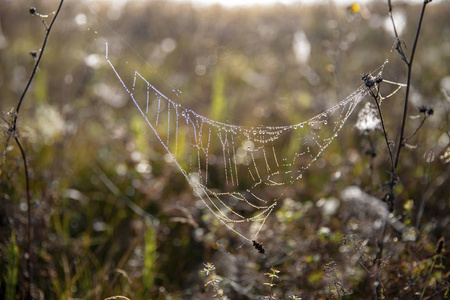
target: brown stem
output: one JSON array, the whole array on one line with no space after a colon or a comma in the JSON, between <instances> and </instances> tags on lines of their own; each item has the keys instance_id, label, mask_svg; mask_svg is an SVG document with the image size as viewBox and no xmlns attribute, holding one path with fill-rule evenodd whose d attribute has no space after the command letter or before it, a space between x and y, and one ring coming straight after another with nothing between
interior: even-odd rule
<instances>
[{"instance_id":1,"label":"brown stem","mask_svg":"<svg viewBox=\"0 0 450 300\"><path fill-rule=\"evenodd\" d=\"M27 237L25 257L26 263L26 282L25 299L31 299L31 205L30 186L29 175L26 156L25 152L17 136L14 136L15 140L20 150L24 165L25 178L26 184L27 213L27 220L26 233Z\"/></svg>"},{"instance_id":2,"label":"brown stem","mask_svg":"<svg viewBox=\"0 0 450 300\"><path fill-rule=\"evenodd\" d=\"M369 87L369 94L373 97L374 101L376 104L378 112L380 119L381 124L383 133L390 158L391 164L392 169L394 169L394 162L391 148L389 142L386 129L385 128L385 124L380 105L378 101L379 92L378 91L379 89L377 85L377 94L375 94Z\"/></svg>"},{"instance_id":3,"label":"brown stem","mask_svg":"<svg viewBox=\"0 0 450 300\"><path fill-rule=\"evenodd\" d=\"M424 0L420 17L411 53L410 58L406 63L408 68L407 79L404 104L402 120L399 137L397 145L397 150L394 163L394 176L397 169L400 154L401 150L404 145L404 128L405 130L407 111L408 107L409 95L411 84L412 68L419 37L420 32L426 6L431 1L427 0Z\"/></svg>"},{"instance_id":4,"label":"brown stem","mask_svg":"<svg viewBox=\"0 0 450 300\"><path fill-rule=\"evenodd\" d=\"M20 109L26 94L37 71L39 65L43 56L44 51L47 44L48 38L51 30L58 16L64 1L65 0L61 0L57 10L50 24L46 29L46 33L37 59L36 59L34 67L30 75L29 79L25 88L19 100L18 104L16 108L16 114L13 123L13 131L16 131L17 117Z\"/></svg>"},{"instance_id":5,"label":"brown stem","mask_svg":"<svg viewBox=\"0 0 450 300\"><path fill-rule=\"evenodd\" d=\"M14 136L14 138L20 150L24 166L26 186L27 210L27 223L26 232L27 236L25 257L26 263L26 269L25 288L24 299L32 299L31 292L31 268L32 262L31 239L31 218L32 212L31 203L29 174L27 160L25 152L19 140L19 137L17 133L17 124L18 114L24 99L33 80L44 53L51 30L58 16L63 4L64 0L61 0L57 10L48 28L45 23L46 31L44 39L38 57L35 62L34 66L24 90L20 98L13 117L12 123L10 126L9 134Z\"/></svg>"}]
</instances>

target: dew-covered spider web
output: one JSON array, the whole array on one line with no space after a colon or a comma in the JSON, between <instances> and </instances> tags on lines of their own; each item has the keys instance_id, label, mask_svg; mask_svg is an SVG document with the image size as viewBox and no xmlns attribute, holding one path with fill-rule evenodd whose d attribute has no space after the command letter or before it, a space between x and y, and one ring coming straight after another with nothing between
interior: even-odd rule
<instances>
[{"instance_id":1,"label":"dew-covered spider web","mask_svg":"<svg viewBox=\"0 0 450 300\"><path fill-rule=\"evenodd\" d=\"M278 126L259 125L250 127L219 122L199 114L175 101L170 97L162 93L137 71L126 76L133 76L132 82L128 85L108 57L108 46L106 43L106 60L139 112L166 152L172 163L174 163L192 188L196 196L200 198L215 218L239 236L249 241L256 240L265 223L288 188L297 181L302 179L310 167L336 138L350 116L362 99L369 94L369 89L364 83L347 97L334 106L311 118L292 125ZM385 64L369 75L379 79ZM402 84L387 82L395 86L395 92L401 88Z\"/></svg>"}]
</instances>

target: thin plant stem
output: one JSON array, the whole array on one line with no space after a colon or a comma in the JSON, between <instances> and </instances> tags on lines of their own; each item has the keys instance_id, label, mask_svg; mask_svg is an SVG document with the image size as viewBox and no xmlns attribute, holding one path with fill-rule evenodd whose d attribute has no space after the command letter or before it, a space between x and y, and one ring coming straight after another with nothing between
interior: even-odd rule
<instances>
[{"instance_id":1,"label":"thin plant stem","mask_svg":"<svg viewBox=\"0 0 450 300\"><path fill-rule=\"evenodd\" d=\"M21 153L24 167L26 186L27 212L27 221L26 232L27 236L25 257L26 263L26 279L24 299L32 299L31 292L31 268L32 262L31 239L31 220L32 210L31 206L30 183L28 166L25 152L19 140L19 137L17 133L17 125L18 115L22 104L36 73L43 56L51 30L58 16L63 4L64 0L61 0L56 12L49 26L48 27L44 21L45 31L45 36L42 45L27 83L22 93L14 113L12 123L9 132L10 136L13 135Z\"/></svg>"},{"instance_id":2,"label":"thin plant stem","mask_svg":"<svg viewBox=\"0 0 450 300\"><path fill-rule=\"evenodd\" d=\"M27 213L27 217L26 236L27 236L25 257L26 263L26 274L25 299L31 299L31 205L30 186L29 173L27 164L27 160L25 152L17 136L14 136L15 140L20 150L22 158L24 163L24 167L26 186Z\"/></svg>"},{"instance_id":3,"label":"thin plant stem","mask_svg":"<svg viewBox=\"0 0 450 300\"><path fill-rule=\"evenodd\" d=\"M283 288L282 280L279 277L278 279L279 283L280 287L279 285L282 295L282 299L284 300L285 298L285 296ZM275 269L269 257L265 251L264 254L269 263L271 267L271 269L275 270ZM272 284L270 287L270 294L272 294ZM271 279L273 279L272 277Z\"/></svg>"},{"instance_id":4,"label":"thin plant stem","mask_svg":"<svg viewBox=\"0 0 450 300\"><path fill-rule=\"evenodd\" d=\"M397 145L397 149L395 157L394 166L394 174L396 172L402 147L404 146L404 132L406 123L406 119L408 107L410 89L411 85L412 69L414 59L418 43L419 37L426 6L431 0L424 0L419 21L411 53L409 60L405 61L407 65L407 80L406 87L404 104L403 109L403 113L399 137ZM394 25L394 21L392 20L392 21Z\"/></svg>"},{"instance_id":5,"label":"thin plant stem","mask_svg":"<svg viewBox=\"0 0 450 300\"><path fill-rule=\"evenodd\" d=\"M423 125L425 122L427 118L427 117L425 114L423 118L422 118L421 122L411 135L408 137L404 138L404 142L406 142L413 138L417 133Z\"/></svg>"},{"instance_id":6,"label":"thin plant stem","mask_svg":"<svg viewBox=\"0 0 450 300\"><path fill-rule=\"evenodd\" d=\"M421 198L421 200L419 208L417 215L416 226L415 225L416 230L417 232L420 226L420 221L422 217L424 211L425 205L425 193L424 193ZM425 179L425 185L429 186L430 177L431 161L429 161L427 167L427 169Z\"/></svg>"},{"instance_id":7,"label":"thin plant stem","mask_svg":"<svg viewBox=\"0 0 450 300\"><path fill-rule=\"evenodd\" d=\"M420 299L421 300L423 299L427 288L427 285L431 277L433 269L434 269L435 264L437 260L437 254L433 260L431 267L426 280L425 285L423 289L421 294Z\"/></svg>"},{"instance_id":8,"label":"thin plant stem","mask_svg":"<svg viewBox=\"0 0 450 300\"><path fill-rule=\"evenodd\" d=\"M383 133L390 158L392 168L394 171L394 163L393 156L389 142L387 132L385 128L385 124L380 105L378 101L379 92L378 91L378 84L377 86L377 94L376 94L371 90L369 88L369 92L372 97L373 97L374 101L376 104L381 123Z\"/></svg>"},{"instance_id":9,"label":"thin plant stem","mask_svg":"<svg viewBox=\"0 0 450 300\"><path fill-rule=\"evenodd\" d=\"M404 53L402 46L402 41L400 40L392 13L392 8L391 1L388 0L389 15L392 23L396 40L396 49L407 66L407 79L401 126L395 157L395 159L392 154L385 129L381 111L379 104L377 100L379 93L377 84L377 94L375 95L373 91L369 88L369 92L374 99L378 110L381 121L383 132L391 160L392 173L391 171L391 180L389 184L389 191L385 198L388 203L390 212L394 207L393 187L396 184L397 178L396 174L401 150L405 143L404 134L409 98L409 94L411 85L412 67L418 43L418 40L424 15L426 6L432 0L424 0L420 17L409 61ZM374 261L377 263L377 269L380 270L384 247L384 238L386 234L387 226L389 215L387 215L386 218L381 239L378 244L379 250Z\"/></svg>"},{"instance_id":10,"label":"thin plant stem","mask_svg":"<svg viewBox=\"0 0 450 300\"><path fill-rule=\"evenodd\" d=\"M367 137L368 135L368 139L370 146L370 153L368 153L370 156L370 162L369 166L370 174L370 193L373 194L374 192L374 169L374 159L376 155L376 152L374 144L370 135L370 132L368 132Z\"/></svg>"},{"instance_id":11,"label":"thin plant stem","mask_svg":"<svg viewBox=\"0 0 450 300\"><path fill-rule=\"evenodd\" d=\"M274 273L276 269L274 267L262 244L254 240L253 242L253 246L260 254L264 254L271 267L271 269ZM279 278L278 278L282 295L282 299L284 300L285 298L285 296L281 279ZM270 290L269 292L271 296L272 294L272 285L273 277L271 277L271 280Z\"/></svg>"},{"instance_id":12,"label":"thin plant stem","mask_svg":"<svg viewBox=\"0 0 450 300\"><path fill-rule=\"evenodd\" d=\"M40 49L39 54L36 60L28 81L22 94L19 100L18 104L16 108L16 114L13 123L13 131L17 130L16 129L17 119L21 106L30 86L32 81L33 80L44 53L45 47L46 47L49 35L62 7L64 0L61 0L56 12L49 26L47 27L46 25L46 32L42 45Z\"/></svg>"},{"instance_id":13,"label":"thin plant stem","mask_svg":"<svg viewBox=\"0 0 450 300\"><path fill-rule=\"evenodd\" d=\"M377 263L377 267L378 271L379 271L381 267L381 263L384 247L384 239L386 235L387 227L389 220L389 214L387 214L384 222L382 236L380 241L379 242L379 253L378 251L377 256L375 259Z\"/></svg>"},{"instance_id":14,"label":"thin plant stem","mask_svg":"<svg viewBox=\"0 0 450 300\"><path fill-rule=\"evenodd\" d=\"M393 20L392 7L391 0L388 0L388 6L389 16L391 20L393 27L394 33L396 40L395 47L401 56L403 61L407 64L408 64L408 61L404 53L402 46L402 42L399 37L397 29L395 23L394 18Z\"/></svg>"}]
</instances>

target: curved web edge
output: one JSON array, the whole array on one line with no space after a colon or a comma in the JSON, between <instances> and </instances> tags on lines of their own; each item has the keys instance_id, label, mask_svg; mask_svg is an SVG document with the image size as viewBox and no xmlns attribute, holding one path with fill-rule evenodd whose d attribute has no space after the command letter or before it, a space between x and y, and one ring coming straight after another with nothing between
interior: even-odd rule
<instances>
[{"instance_id":1,"label":"curved web edge","mask_svg":"<svg viewBox=\"0 0 450 300\"><path fill-rule=\"evenodd\" d=\"M171 160L178 168L195 192L215 218L240 237L251 242L256 239L268 218L285 192L293 183L302 178L305 173L337 136L356 107L369 92L367 86L363 84L338 104L307 120L296 124L281 126L245 126L222 123L208 118L175 102L157 89L137 71L134 71L133 84L128 87L108 57L108 46L106 42L106 60L134 104L167 153ZM224 184L218 188L210 181L212 169L216 170ZM387 60L372 73L374 78L381 75ZM404 85L384 80L388 83L398 86L396 90L381 100L388 98L397 92ZM247 225L245 230L236 229L237 224ZM267 193L268 189L277 191L275 193ZM252 232L250 239L245 232Z\"/></svg>"}]
</instances>

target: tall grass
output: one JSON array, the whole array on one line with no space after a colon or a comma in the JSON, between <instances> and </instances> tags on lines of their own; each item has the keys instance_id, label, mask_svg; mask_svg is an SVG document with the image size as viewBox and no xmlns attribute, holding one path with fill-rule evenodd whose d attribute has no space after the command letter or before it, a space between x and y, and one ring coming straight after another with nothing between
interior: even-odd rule
<instances>
[{"instance_id":1,"label":"tall grass","mask_svg":"<svg viewBox=\"0 0 450 300\"><path fill-rule=\"evenodd\" d=\"M229 11L216 7L198 9L188 5L152 2L149 7L125 6L120 11L121 21L113 21L115 7L106 6L96 13L109 24L95 22L93 7L71 2L54 27L62 2L54 15L34 18L44 11L39 7L33 11L34 20L14 21L29 8L17 2L0 12L3 28L17 56L13 61L8 51L0 58L2 110L9 111L5 103L12 103L16 107L5 121L5 158L0 175L1 224L0 237L1 280L0 295L7 299L44 297L48 299L209 299L213 297L225 299L285 298L347 298L427 298L447 296L450 291L444 239L449 238L445 220L449 207L446 185L448 178L448 103L440 100L439 81L448 75L445 66L449 63L442 37L449 29L447 3L433 3L424 15L427 0L422 8L401 4L397 6L369 4L359 14L352 8L331 10L326 6L257 8ZM282 124L304 118L306 109L322 111L337 94L343 94L359 85L362 73L391 58L384 78L409 84L402 106L393 98L377 108L385 126L384 134L376 130L369 135L357 135L350 122L318 166L312 168L307 178L290 188L260 234L268 254L264 257L225 230L221 224L204 210L184 181L164 159L164 154L149 135L141 118L133 117L131 106L114 107L111 100L121 92L101 93L113 86L107 71L86 66L85 58L93 52L110 27L127 38L135 49L120 48L124 66L139 61L134 50L144 53L158 74L173 74L174 86L192 94L185 100L195 107L208 107L208 117L228 123L228 117L238 123L264 122ZM413 40L413 47L405 48L402 37L385 33L376 21L402 10L407 11L408 27L403 35L406 42ZM298 27L305 31L314 50L308 65L299 64L292 52L292 39ZM46 139L38 124L55 115L49 111L57 111L62 121L61 133ZM362 198L371 199L361 209L356 202L344 202L339 193L350 185L358 185ZM205 74L187 79L193 72L193 62L214 54L218 55L217 65L208 66ZM44 42L33 58L16 40L39 41L37 23L44 29ZM270 85L252 88L241 75L250 70L271 78ZM397 217L372 220L369 202L384 212L386 207L379 198L388 203ZM159 43L169 36L177 41L177 48L162 56ZM192 147L183 135L179 140L177 160ZM383 93L383 81L371 86L376 104L380 102L377 87ZM20 77L22 65L33 64L31 77ZM290 154L300 145L293 140L284 145ZM204 267L205 279L197 273L208 260L215 262ZM83 13L89 23L73 26L81 17ZM156 87L168 83L153 75ZM418 27L410 25L415 15L421 19ZM12 92L18 81L25 90ZM388 53L392 39L396 42L393 53ZM225 45L234 50L221 55ZM37 119L34 112L49 113ZM47 39L53 27L55 38ZM321 78L317 87L311 78ZM186 27L194 34L186 37ZM340 90L328 91L327 85Z\"/></svg>"}]
</instances>

